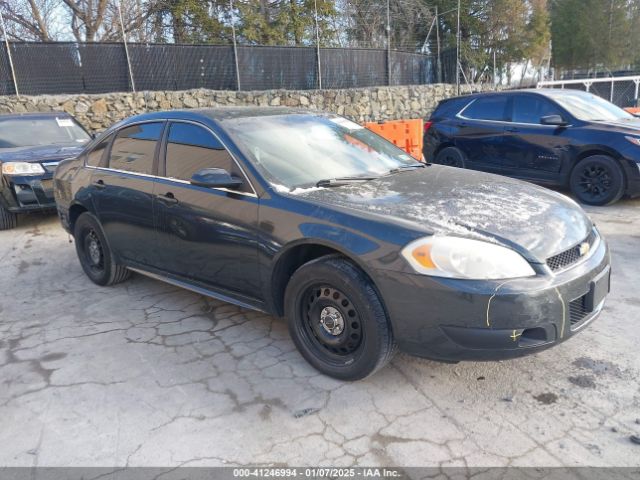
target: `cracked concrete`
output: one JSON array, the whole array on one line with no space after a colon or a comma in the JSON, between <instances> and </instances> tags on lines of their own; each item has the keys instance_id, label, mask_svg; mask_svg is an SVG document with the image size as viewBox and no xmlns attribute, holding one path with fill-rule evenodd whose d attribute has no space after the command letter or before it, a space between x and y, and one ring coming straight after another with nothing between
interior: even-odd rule
<instances>
[{"instance_id":1,"label":"cracked concrete","mask_svg":"<svg viewBox=\"0 0 640 480\"><path fill-rule=\"evenodd\" d=\"M578 336L557 348L523 359L494 363L441 364L401 355L375 377L356 383L342 383L318 374L297 353L282 322L264 314L247 311L136 275L128 282L108 289L95 286L83 275L72 246L54 216L35 215L22 219L17 229L0 233L0 466L204 466L248 464L306 466L326 465L479 466L640 466L640 447L629 438L640 433L640 355L640 301L636 293L640 274L640 200L626 201L612 207L588 209L611 245L613 260L612 293L600 319Z\"/></svg>"}]
</instances>

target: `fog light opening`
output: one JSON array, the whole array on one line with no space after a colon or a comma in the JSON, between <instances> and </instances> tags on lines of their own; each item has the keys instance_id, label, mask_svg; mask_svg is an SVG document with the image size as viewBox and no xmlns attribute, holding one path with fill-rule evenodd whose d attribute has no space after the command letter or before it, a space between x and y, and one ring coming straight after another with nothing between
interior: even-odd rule
<instances>
[{"instance_id":1,"label":"fog light opening","mask_svg":"<svg viewBox=\"0 0 640 480\"><path fill-rule=\"evenodd\" d=\"M544 328L538 327L533 328L529 328L523 330L519 340L519 346L528 347L542 344L547 343L548 339L547 332Z\"/></svg>"}]
</instances>

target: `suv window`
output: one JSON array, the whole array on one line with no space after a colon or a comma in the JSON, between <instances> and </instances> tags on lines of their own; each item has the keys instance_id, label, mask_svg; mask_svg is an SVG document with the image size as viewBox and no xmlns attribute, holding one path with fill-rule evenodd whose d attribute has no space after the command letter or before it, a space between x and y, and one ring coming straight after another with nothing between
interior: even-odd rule
<instances>
[{"instance_id":1,"label":"suv window","mask_svg":"<svg viewBox=\"0 0 640 480\"><path fill-rule=\"evenodd\" d=\"M124 128L118 132L114 140L110 155L109 168L137 173L152 174L156 146L162 132L163 124L160 122L156 123L150 123L140 124Z\"/></svg>"},{"instance_id":2,"label":"suv window","mask_svg":"<svg viewBox=\"0 0 640 480\"><path fill-rule=\"evenodd\" d=\"M197 171L207 168L220 168L240 177L244 178L233 158L217 138L204 128L193 124L176 122L170 125L166 150L166 177L185 181L189 181ZM238 190L243 191L251 191L246 183Z\"/></svg>"},{"instance_id":3,"label":"suv window","mask_svg":"<svg viewBox=\"0 0 640 480\"><path fill-rule=\"evenodd\" d=\"M541 117L549 115L561 115L561 112L554 104L547 100L533 95L517 95L513 97L513 105L512 122L535 124L540 124Z\"/></svg>"},{"instance_id":4,"label":"suv window","mask_svg":"<svg viewBox=\"0 0 640 480\"><path fill-rule=\"evenodd\" d=\"M462 114L465 117L472 119L487 120L502 121L506 121L506 109L508 101L507 96L503 95L498 96L482 97L478 98L465 109Z\"/></svg>"},{"instance_id":5,"label":"suv window","mask_svg":"<svg viewBox=\"0 0 640 480\"><path fill-rule=\"evenodd\" d=\"M109 136L103 140L87 154L86 161L86 166L96 167L100 167L105 166L105 156L106 150L113 136Z\"/></svg>"}]
</instances>

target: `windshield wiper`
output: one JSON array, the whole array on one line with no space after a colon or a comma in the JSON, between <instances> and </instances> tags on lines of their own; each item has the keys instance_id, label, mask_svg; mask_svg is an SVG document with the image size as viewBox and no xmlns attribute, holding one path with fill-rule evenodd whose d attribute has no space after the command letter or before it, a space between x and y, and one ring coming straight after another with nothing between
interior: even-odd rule
<instances>
[{"instance_id":1,"label":"windshield wiper","mask_svg":"<svg viewBox=\"0 0 640 480\"><path fill-rule=\"evenodd\" d=\"M418 168L424 168L428 165L427 164L421 163L418 164L406 165L394 168L390 170L389 170L388 174L393 174Z\"/></svg>"},{"instance_id":2,"label":"windshield wiper","mask_svg":"<svg viewBox=\"0 0 640 480\"><path fill-rule=\"evenodd\" d=\"M372 180L380 178L380 176L359 176L355 177L341 177L330 179L324 179L320 180L316 183L316 187L329 187L340 186L355 183L363 182Z\"/></svg>"}]
</instances>

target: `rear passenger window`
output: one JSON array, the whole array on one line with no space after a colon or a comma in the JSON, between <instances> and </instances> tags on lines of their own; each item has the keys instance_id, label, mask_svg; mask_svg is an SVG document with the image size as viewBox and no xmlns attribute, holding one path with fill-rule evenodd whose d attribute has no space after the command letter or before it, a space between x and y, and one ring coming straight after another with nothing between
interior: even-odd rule
<instances>
[{"instance_id":1,"label":"rear passenger window","mask_svg":"<svg viewBox=\"0 0 640 480\"><path fill-rule=\"evenodd\" d=\"M234 160L219 140L210 132L204 128L193 124L177 122L170 124L166 150L166 177L182 180L189 181L196 172L206 168L221 168L239 177L245 179ZM249 185L245 184L238 190L243 191L250 191Z\"/></svg>"},{"instance_id":2,"label":"rear passenger window","mask_svg":"<svg viewBox=\"0 0 640 480\"><path fill-rule=\"evenodd\" d=\"M485 97L478 98L465 109L462 114L466 118L483 120L506 121L506 117L507 97L503 95L499 96Z\"/></svg>"},{"instance_id":3,"label":"rear passenger window","mask_svg":"<svg viewBox=\"0 0 640 480\"><path fill-rule=\"evenodd\" d=\"M113 137L109 136L98 144L92 151L87 154L86 161L86 166L97 167L104 167L106 164L105 154L109 143Z\"/></svg>"},{"instance_id":4,"label":"rear passenger window","mask_svg":"<svg viewBox=\"0 0 640 480\"><path fill-rule=\"evenodd\" d=\"M163 123L146 123L124 128L118 132L113 143L109 163L109 168L136 173L153 174L153 165L156 147L161 135Z\"/></svg>"}]
</instances>

